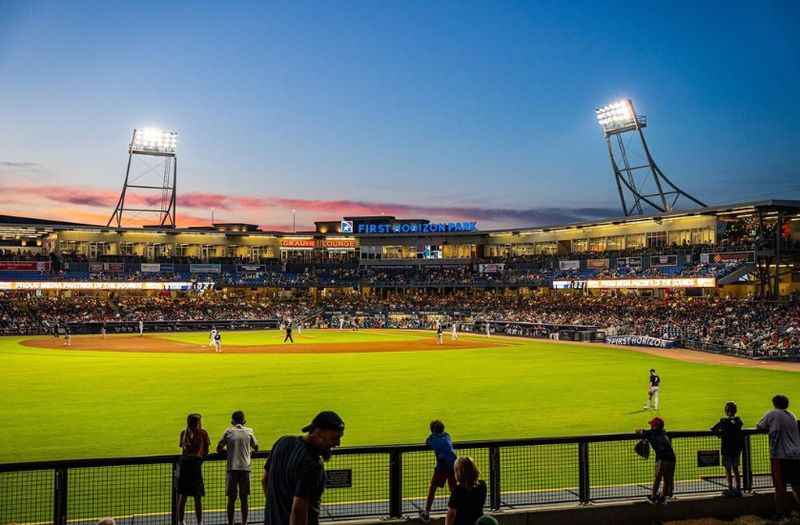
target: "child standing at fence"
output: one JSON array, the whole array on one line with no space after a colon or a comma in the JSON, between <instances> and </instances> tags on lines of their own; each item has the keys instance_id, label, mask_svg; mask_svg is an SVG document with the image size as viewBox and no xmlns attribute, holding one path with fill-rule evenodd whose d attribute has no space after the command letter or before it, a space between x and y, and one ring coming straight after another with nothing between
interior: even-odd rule
<instances>
[{"instance_id":1,"label":"child standing at fence","mask_svg":"<svg viewBox=\"0 0 800 525\"><path fill-rule=\"evenodd\" d=\"M177 486L178 494L178 520L179 524L184 524L185 508L189 496L194 498L195 512L198 525L202 522L202 506L201 499L205 494L202 472L202 462L204 457L208 455L210 443L209 435L202 427L200 414L189 414L187 418L187 427L180 434L179 445L182 453L179 462Z\"/></svg>"},{"instance_id":2,"label":"child standing at fence","mask_svg":"<svg viewBox=\"0 0 800 525\"><path fill-rule=\"evenodd\" d=\"M430 423L430 434L426 440L426 445L433 449L436 462L432 478L429 487L425 510L420 513L421 520L425 522L430 521L430 513L437 488L443 488L446 481L451 494L453 493L456 487L456 481L454 467L456 456L450 435L445 430L444 424L440 420L435 420Z\"/></svg>"},{"instance_id":3,"label":"child standing at fence","mask_svg":"<svg viewBox=\"0 0 800 525\"><path fill-rule=\"evenodd\" d=\"M737 405L733 402L727 402L724 409L726 417L720 419L711 429L721 440L721 454L726 473L728 488L722 495L737 497L742 497L739 459L744 447L743 421L737 415ZM733 483L735 478L735 488Z\"/></svg>"},{"instance_id":4,"label":"child standing at fence","mask_svg":"<svg viewBox=\"0 0 800 525\"><path fill-rule=\"evenodd\" d=\"M656 465L655 474L651 495L647 497L650 503L663 503L669 498L673 498L673 489L676 458L670 439L664 430L665 424L663 419L659 417L655 417L649 422L650 430L639 430L638 433L649 442L655 454ZM659 487L663 480L663 489L659 496Z\"/></svg>"}]
</instances>

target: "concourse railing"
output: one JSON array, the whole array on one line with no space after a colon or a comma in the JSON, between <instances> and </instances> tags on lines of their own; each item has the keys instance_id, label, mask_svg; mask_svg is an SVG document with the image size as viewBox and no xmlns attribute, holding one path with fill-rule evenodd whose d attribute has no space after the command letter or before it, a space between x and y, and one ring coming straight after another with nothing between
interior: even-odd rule
<instances>
[{"instance_id":1,"label":"concourse railing","mask_svg":"<svg viewBox=\"0 0 800 525\"><path fill-rule=\"evenodd\" d=\"M642 459L632 450L639 438L635 433L570 437L461 442L455 445L459 456L472 456L489 488L486 508L493 510L552 504L587 504L598 501L642 499L649 494L654 474L654 458ZM178 456L159 456L0 464L0 523L35 524L96 523L100 517L113 516L120 524L176 524ZM323 497L321 519L326 521L356 518L397 518L416 514L423 508L435 461L432 451L421 444L340 448L326 465L328 485ZM719 439L710 432L669 432L676 453L675 496L719 493L728 487L719 452ZM741 463L744 491L771 490L767 435L747 429ZM217 454L209 456L203 465L206 493L203 501L205 524L225 523L225 459ZM262 522L265 499L259 483L268 452L258 452L253 455L250 522ZM439 489L432 511L441 513L447 509L448 489ZM186 510L186 523L194 523L191 501Z\"/></svg>"}]
</instances>

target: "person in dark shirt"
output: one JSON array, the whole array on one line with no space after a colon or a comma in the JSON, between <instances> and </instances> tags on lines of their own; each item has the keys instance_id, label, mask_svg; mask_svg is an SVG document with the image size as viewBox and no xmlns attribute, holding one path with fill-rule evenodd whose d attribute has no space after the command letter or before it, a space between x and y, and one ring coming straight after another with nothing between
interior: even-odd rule
<instances>
[{"instance_id":1,"label":"person in dark shirt","mask_svg":"<svg viewBox=\"0 0 800 525\"><path fill-rule=\"evenodd\" d=\"M425 510L420 512L420 519L424 522L430 521L430 513L437 488L442 488L447 482L451 495L456 487L456 480L454 470L454 464L456 460L456 456L450 435L446 432L444 424L440 420L435 420L430 423L430 434L426 440L426 445L432 448L434 452L436 461L434 472L429 487Z\"/></svg>"},{"instance_id":2,"label":"person in dark shirt","mask_svg":"<svg viewBox=\"0 0 800 525\"><path fill-rule=\"evenodd\" d=\"M287 340L293 343L292 330L292 322L290 319L286 325L286 328L285 337L283 341L284 343L288 341Z\"/></svg>"},{"instance_id":3,"label":"person in dark shirt","mask_svg":"<svg viewBox=\"0 0 800 525\"><path fill-rule=\"evenodd\" d=\"M664 429L665 424L663 419L659 417L655 417L649 422L650 430L639 430L638 433L649 442L655 454L656 465L655 478L653 483L651 495L647 497L651 503L664 502L668 498L673 498L673 488L676 457L669 438ZM663 479L663 488L660 497L658 491L662 481Z\"/></svg>"},{"instance_id":4,"label":"person in dark shirt","mask_svg":"<svg viewBox=\"0 0 800 525\"><path fill-rule=\"evenodd\" d=\"M326 480L323 462L330 459L333 448L339 446L344 430L344 422L335 412L325 411L319 413L310 424L301 430L307 434L300 436L286 436L279 438L273 446L269 457L265 465L262 486L267 500L264 516L264 525L318 525L321 499Z\"/></svg>"},{"instance_id":5,"label":"person in dark shirt","mask_svg":"<svg viewBox=\"0 0 800 525\"><path fill-rule=\"evenodd\" d=\"M478 519L482 516L487 494L486 483L480 479L480 473L471 457L461 457L456 460L454 467L457 484L448 501L448 511L445 518L445 525L474 525Z\"/></svg>"},{"instance_id":6,"label":"person in dark shirt","mask_svg":"<svg viewBox=\"0 0 800 525\"><path fill-rule=\"evenodd\" d=\"M660 378L654 369L650 369L649 373L648 390L648 400L643 409L651 409L658 410L659 405Z\"/></svg>"},{"instance_id":7,"label":"person in dark shirt","mask_svg":"<svg viewBox=\"0 0 800 525\"><path fill-rule=\"evenodd\" d=\"M744 446L743 422L737 415L737 405L733 402L727 402L724 409L726 417L720 419L711 429L721 440L721 453L726 473L728 488L722 495L741 497L741 481L739 469L739 459ZM733 483L735 477L735 488Z\"/></svg>"}]
</instances>

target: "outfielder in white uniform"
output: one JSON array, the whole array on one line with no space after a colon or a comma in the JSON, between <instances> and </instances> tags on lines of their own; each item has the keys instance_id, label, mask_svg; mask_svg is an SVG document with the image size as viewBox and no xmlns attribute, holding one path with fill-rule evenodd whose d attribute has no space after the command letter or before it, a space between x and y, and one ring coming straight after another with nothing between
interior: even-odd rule
<instances>
[{"instance_id":1,"label":"outfielder in white uniform","mask_svg":"<svg viewBox=\"0 0 800 525\"><path fill-rule=\"evenodd\" d=\"M649 409L658 410L659 406L659 400L660 378L656 373L654 369L650 369L649 385L648 390L648 399L644 409Z\"/></svg>"},{"instance_id":2,"label":"outfielder in white uniform","mask_svg":"<svg viewBox=\"0 0 800 525\"><path fill-rule=\"evenodd\" d=\"M212 346L211 347L215 346L215 342L216 336L218 332L216 328L212 328L209 335L209 341L208 346Z\"/></svg>"},{"instance_id":3,"label":"outfielder in white uniform","mask_svg":"<svg viewBox=\"0 0 800 525\"><path fill-rule=\"evenodd\" d=\"M491 330L490 323L487 321L485 325L485 332L487 337L490 337L491 335Z\"/></svg>"},{"instance_id":4,"label":"outfielder in white uniform","mask_svg":"<svg viewBox=\"0 0 800 525\"><path fill-rule=\"evenodd\" d=\"M455 321L452 323L451 332L451 339L453 340L457 340L458 337L457 332L457 324Z\"/></svg>"}]
</instances>

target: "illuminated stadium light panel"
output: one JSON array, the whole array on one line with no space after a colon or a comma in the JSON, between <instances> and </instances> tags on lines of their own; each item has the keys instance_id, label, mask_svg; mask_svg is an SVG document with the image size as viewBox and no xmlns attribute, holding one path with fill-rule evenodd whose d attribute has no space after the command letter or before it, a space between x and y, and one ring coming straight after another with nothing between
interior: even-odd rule
<instances>
[{"instance_id":1,"label":"illuminated stadium light panel","mask_svg":"<svg viewBox=\"0 0 800 525\"><path fill-rule=\"evenodd\" d=\"M176 154L177 138L177 132L171 131L166 131L155 128L143 128L141 129L135 129L130 148L131 153L159 155L165 155L172 156Z\"/></svg>"},{"instance_id":2,"label":"illuminated stadium light panel","mask_svg":"<svg viewBox=\"0 0 800 525\"><path fill-rule=\"evenodd\" d=\"M606 134L632 129L636 127L636 121L633 109L630 100L621 100L596 109L596 114L598 122Z\"/></svg>"}]
</instances>

